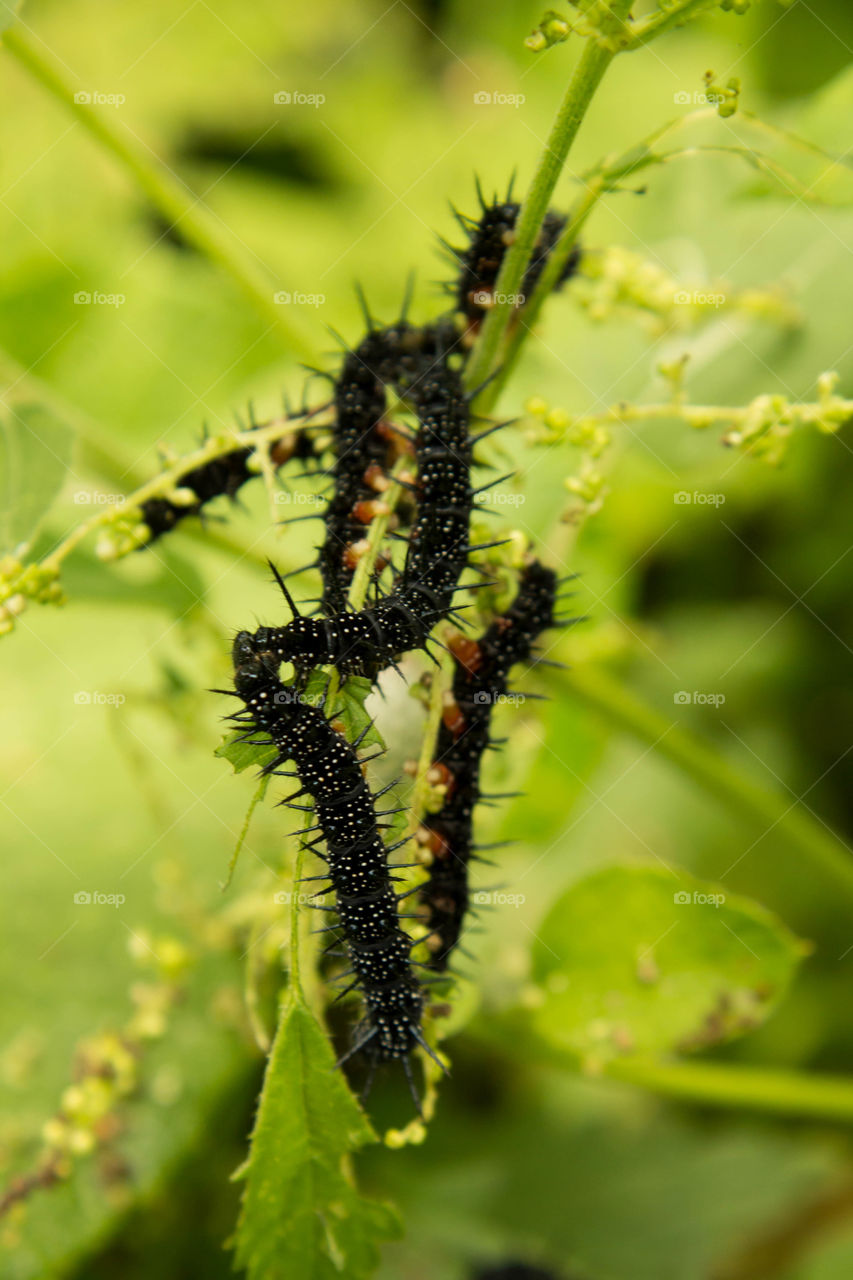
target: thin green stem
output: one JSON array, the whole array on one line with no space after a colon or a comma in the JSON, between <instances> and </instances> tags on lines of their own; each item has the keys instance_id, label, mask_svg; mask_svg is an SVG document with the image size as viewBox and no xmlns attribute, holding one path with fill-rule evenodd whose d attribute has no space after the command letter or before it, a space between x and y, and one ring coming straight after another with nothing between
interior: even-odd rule
<instances>
[{"instance_id":1,"label":"thin green stem","mask_svg":"<svg viewBox=\"0 0 853 1280\"><path fill-rule=\"evenodd\" d=\"M426 803L430 788L428 776L435 754L435 748L444 706L444 693L449 688L454 664L451 655L443 653L438 665L433 671L427 713L410 804L409 828L411 835L417 831L426 808Z\"/></svg>"},{"instance_id":2,"label":"thin green stem","mask_svg":"<svg viewBox=\"0 0 853 1280\"><path fill-rule=\"evenodd\" d=\"M485 382L496 366L503 339L515 311L514 300L520 295L522 282L555 188L575 138L594 94L614 56L614 51L603 47L594 39L589 39L585 47L554 121L527 195L522 205L515 230L515 238L505 257L495 285L495 304L488 315L470 359L466 375L468 388L475 388ZM631 0L614 0L611 7L614 22L620 26L631 5Z\"/></svg>"},{"instance_id":3,"label":"thin green stem","mask_svg":"<svg viewBox=\"0 0 853 1280\"><path fill-rule=\"evenodd\" d=\"M302 419L277 418L261 427L254 428L249 431L235 431L211 438L195 451L178 459L163 471L112 507L100 511L73 529L41 563L41 567L52 572L57 571L66 557L95 529L108 527L129 510L138 509L147 499L168 494L188 471L203 465L233 449L250 446L260 449L284 435L309 425L316 425L316 420L308 415Z\"/></svg>"},{"instance_id":4,"label":"thin green stem","mask_svg":"<svg viewBox=\"0 0 853 1280\"><path fill-rule=\"evenodd\" d=\"M720 0L682 0L681 4L656 12L633 24L620 43L623 50L631 50L649 43L671 29L684 24L719 6Z\"/></svg>"},{"instance_id":5,"label":"thin green stem","mask_svg":"<svg viewBox=\"0 0 853 1280\"><path fill-rule=\"evenodd\" d=\"M531 297L527 299L515 323L510 330L499 371L484 391L478 407L482 413L489 413L498 400L517 363L525 342L533 330L546 300L554 290L579 236L581 229L603 193L607 188L603 176L590 181L586 193L570 216L565 230L550 255Z\"/></svg>"},{"instance_id":6,"label":"thin green stem","mask_svg":"<svg viewBox=\"0 0 853 1280\"><path fill-rule=\"evenodd\" d=\"M604 717L607 722L636 736L725 804L730 811L746 818L766 833L772 830L798 852L804 862L819 870L835 888L853 901L853 851L794 798L762 788L728 763L720 753L697 739L639 700L627 689L604 672L589 668L554 673L554 679L562 691L574 697Z\"/></svg>"},{"instance_id":7,"label":"thin green stem","mask_svg":"<svg viewBox=\"0 0 853 1280\"><path fill-rule=\"evenodd\" d=\"M373 573L390 520L404 492L403 486L394 482L395 478L411 466L411 460L401 457L395 464L391 474L392 482L383 498L385 510L375 516L368 525L367 542L364 555L359 559L350 587L348 601L351 608L356 612L364 607Z\"/></svg>"},{"instance_id":8,"label":"thin green stem","mask_svg":"<svg viewBox=\"0 0 853 1280\"><path fill-rule=\"evenodd\" d=\"M306 847L304 839L299 839L294 861L291 888L289 957L290 973L290 995L301 1004L306 1003L301 981L300 958L300 888L304 871ZM306 828L313 822L313 815L309 813L305 815L304 824Z\"/></svg>"},{"instance_id":9,"label":"thin green stem","mask_svg":"<svg viewBox=\"0 0 853 1280\"><path fill-rule=\"evenodd\" d=\"M599 1071L604 1077L632 1085L674 1100L700 1105L846 1123L853 1123L853 1076L841 1076L689 1058L656 1059L627 1054L602 1063ZM502 1016L476 1020L468 1026L468 1034L490 1048L515 1056L519 1042L529 1044L532 1032L526 1016L515 1011ZM536 1034L531 1059L537 1063L584 1076L583 1064L576 1053Z\"/></svg>"},{"instance_id":10,"label":"thin green stem","mask_svg":"<svg viewBox=\"0 0 853 1280\"><path fill-rule=\"evenodd\" d=\"M693 1103L848 1123L853 1123L853 1078L825 1075L813 1075L792 1071L698 1061L652 1062L627 1057L615 1060L604 1068L605 1075L649 1090L667 1097Z\"/></svg>"},{"instance_id":11,"label":"thin green stem","mask_svg":"<svg viewBox=\"0 0 853 1280\"><path fill-rule=\"evenodd\" d=\"M43 48L36 49L19 27L12 27L3 34L3 47L108 150L123 164L170 225L179 226L182 236L212 262L231 276L262 319L279 337L289 350L301 357L312 357L312 346L300 330L286 318L282 307L274 302L278 284L252 252L218 220L208 207L144 144L128 126L120 123L119 115L79 101L59 62Z\"/></svg>"}]
</instances>

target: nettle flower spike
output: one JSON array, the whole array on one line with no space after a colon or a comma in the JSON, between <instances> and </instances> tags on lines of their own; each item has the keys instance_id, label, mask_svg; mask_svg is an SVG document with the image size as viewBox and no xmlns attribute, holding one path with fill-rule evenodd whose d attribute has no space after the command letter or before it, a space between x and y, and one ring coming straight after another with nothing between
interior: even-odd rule
<instances>
[{"instance_id":1,"label":"nettle flower spike","mask_svg":"<svg viewBox=\"0 0 853 1280\"><path fill-rule=\"evenodd\" d=\"M0 634L5 634L14 630L15 620L24 610L30 600L42 604L62 604L65 598L59 582L59 570L32 563L27 565L12 555L0 558Z\"/></svg>"},{"instance_id":2,"label":"nettle flower spike","mask_svg":"<svg viewBox=\"0 0 853 1280\"><path fill-rule=\"evenodd\" d=\"M715 83L715 73L709 69L704 75L705 91L708 101L716 105L718 114L722 118L729 118L737 112L741 83L738 77L731 77L724 87Z\"/></svg>"},{"instance_id":3,"label":"nettle flower spike","mask_svg":"<svg viewBox=\"0 0 853 1280\"><path fill-rule=\"evenodd\" d=\"M106 562L121 558L145 545L151 539L151 528L144 522L140 508L124 508L115 512L114 516L100 533L96 542L95 551L97 558Z\"/></svg>"}]
</instances>

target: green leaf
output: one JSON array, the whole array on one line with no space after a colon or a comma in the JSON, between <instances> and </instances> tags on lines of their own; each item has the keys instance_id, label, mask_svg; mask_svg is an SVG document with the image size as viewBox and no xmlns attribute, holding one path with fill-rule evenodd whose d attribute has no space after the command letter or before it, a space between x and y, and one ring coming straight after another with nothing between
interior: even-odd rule
<instances>
[{"instance_id":1,"label":"green leaf","mask_svg":"<svg viewBox=\"0 0 853 1280\"><path fill-rule=\"evenodd\" d=\"M594 1063L626 1053L652 1054L699 1048L735 1036L759 1024L780 999L805 948L778 919L758 905L680 870L676 875L656 866L618 865L602 869L574 884L556 903L537 932L533 953L534 976L545 996L533 1019L544 1038Z\"/></svg>"},{"instance_id":2,"label":"green leaf","mask_svg":"<svg viewBox=\"0 0 853 1280\"><path fill-rule=\"evenodd\" d=\"M250 742L242 742L238 741L245 730L239 729L227 734L214 752L215 756L226 759L232 766L234 772L238 774L253 766L261 768L273 760L277 754L277 748L272 744L254 745Z\"/></svg>"},{"instance_id":3,"label":"green leaf","mask_svg":"<svg viewBox=\"0 0 853 1280\"><path fill-rule=\"evenodd\" d=\"M44 407L34 404L21 404L7 410L0 420L0 512L0 551L12 551L30 541L56 498L68 472L74 435L70 428ZM0 29L3 24L3 11L0 7Z\"/></svg>"},{"instance_id":4,"label":"green leaf","mask_svg":"<svg viewBox=\"0 0 853 1280\"><path fill-rule=\"evenodd\" d=\"M246 1267L250 1280L283 1280L299 1275L300 1280L357 1279L371 1275L379 1260L379 1241L399 1236L399 1222L392 1206L360 1197L346 1166L349 1154L377 1138L335 1067L330 1043L308 1009L294 1001L285 1008L269 1060L248 1160L238 1176L248 1179L235 1239L237 1264Z\"/></svg>"},{"instance_id":5,"label":"green leaf","mask_svg":"<svg viewBox=\"0 0 853 1280\"><path fill-rule=\"evenodd\" d=\"M365 677L349 676L332 698L330 703L325 709L327 715L334 714L342 723L348 741L353 742L372 721L372 717L365 708L365 703L373 688L372 682ZM321 670L315 670L310 676L303 695L306 700L319 700L323 698L329 681L328 675ZM360 746L378 745L384 747L384 743L376 727L370 727Z\"/></svg>"}]
</instances>

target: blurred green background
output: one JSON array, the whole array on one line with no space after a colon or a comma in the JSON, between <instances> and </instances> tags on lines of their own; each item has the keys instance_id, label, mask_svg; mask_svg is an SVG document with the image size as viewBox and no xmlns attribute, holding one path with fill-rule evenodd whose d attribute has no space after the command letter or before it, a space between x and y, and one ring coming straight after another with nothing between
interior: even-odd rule
<instances>
[{"instance_id":1,"label":"blurred green background","mask_svg":"<svg viewBox=\"0 0 853 1280\"><path fill-rule=\"evenodd\" d=\"M94 1155L68 1185L38 1195L3 1222L4 1277L226 1276L239 1193L227 1177L242 1159L263 1063L247 1032L242 993L252 918L261 918L276 946L281 823L270 805L257 814L230 892L220 892L252 789L214 756L222 707L205 690L226 680L229 635L277 607L259 551L294 567L311 541L307 530L275 538L260 490L228 524L254 555L232 556L183 531L147 554L107 567L86 548L68 563L66 608L29 610L3 648L7 674L0 709L4 820L0 1160L6 1176L31 1168L44 1122L57 1110L79 1038L127 1023L147 940L175 936L196 956L183 1002L146 1055L143 1086L123 1110L119 1171ZM853 1170L843 1129L664 1103L627 1086L576 1078L523 1044L497 1046L488 1034L493 1018L520 998L534 935L550 904L585 871L650 854L758 900L814 946L787 998L760 1029L714 1055L722 1060L841 1073L850 1065L853 934L848 903L776 837L732 816L649 748L563 696L521 727L493 776L527 786L526 797L482 816L483 838L523 837L494 874L526 897L522 907L486 913L468 969L481 993L479 1013L449 1047L455 1065L425 1145L397 1153L375 1147L358 1164L370 1192L394 1198L408 1222L405 1240L384 1250L383 1278L464 1277L480 1261L520 1255L601 1280L839 1280L853 1273ZM166 163L287 292L323 299L287 313L316 359L329 367L330 327L358 337L357 278L380 317L396 315L408 270L416 268L415 319L444 308L436 235L455 237L448 201L474 213L474 174L502 192L513 169L525 190L576 54L571 43L534 58L522 40L542 15L538 4L377 3L125 5L69 0L25 7L33 44L51 49L78 91L124 97L103 107ZM797 435L778 470L722 448L717 437L661 421L618 437L604 509L582 529L572 556L585 624L563 646L573 665L604 663L672 723L694 730L745 775L804 804L846 839L852 837L850 436ZM156 470L158 443L186 452L202 424L230 424L252 399L260 416L305 384L298 353L161 217L121 166L6 53L0 53L3 285L0 295L0 345L11 400L51 400L80 434L66 485L40 541L44 550L81 517L78 493L120 491ZM853 213L760 192L736 158L702 156L650 173L645 194L616 194L598 208L583 238L589 250L622 244L694 283L785 287L805 316L797 330L720 314L691 331L654 334L629 313L595 325L567 291L554 301L499 409L512 417L532 394L575 411L664 394L654 365L689 350L691 396L736 405L765 390L810 399L819 372L835 368L850 395ZM853 13L843 0L800 1L710 17L613 67L572 152L572 174L679 114L708 69L742 78L745 105L840 152L850 143ZM563 478L576 463L531 467L525 506L508 515L553 559L563 552ZM414 743L411 708L401 693L388 704L388 737L401 760ZM389 1078L373 1103L380 1128L406 1109L402 1084ZM673 503L677 490L724 493L721 507ZM678 690L723 693L722 706L676 704ZM120 906L74 903L79 891L124 895ZM523 94L521 106L476 103L480 92ZM79 292L122 295L119 306L74 303ZM323 95L320 105L275 103L279 92ZM555 203L567 208L575 189L564 176ZM95 693L123 695L120 708L98 702Z\"/></svg>"}]
</instances>

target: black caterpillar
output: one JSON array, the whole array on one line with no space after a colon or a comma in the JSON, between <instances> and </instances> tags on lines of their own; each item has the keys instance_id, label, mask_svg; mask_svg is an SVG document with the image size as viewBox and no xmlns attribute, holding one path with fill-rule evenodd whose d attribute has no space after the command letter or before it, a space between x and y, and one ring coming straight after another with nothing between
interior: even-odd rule
<instances>
[{"instance_id":1,"label":"black caterpillar","mask_svg":"<svg viewBox=\"0 0 853 1280\"><path fill-rule=\"evenodd\" d=\"M405 566L396 588L375 606L356 612L339 612L328 617L302 617L281 583L296 617L282 628L261 628L254 634L259 647L305 670L321 665L334 665L343 674L375 675L404 652L425 648L430 631L439 619L453 615L453 598L469 552L469 520L474 498L470 482L472 440L469 434L470 398L464 391L460 374L448 365L444 336L439 326L420 330L399 326L370 332L347 361L346 373L357 373L366 393L358 399L347 377L348 397L357 402L362 421L384 408L384 382L391 382L409 397L420 421L415 447L418 475L416 520L409 537Z\"/></svg>"},{"instance_id":2,"label":"black caterpillar","mask_svg":"<svg viewBox=\"0 0 853 1280\"><path fill-rule=\"evenodd\" d=\"M406 841L385 848L377 818L395 810L377 812L356 751L364 734L352 745L332 727L320 706L310 705L295 689L286 687L278 680L278 656L259 648L256 637L241 631L233 645L236 694L246 705L233 719L250 727L241 740L254 741L258 731L275 745L279 755L263 769L265 773L282 773L281 766L292 759L297 772L282 775L298 778L301 788L284 803L290 803L303 793L312 796L318 836L307 845L316 853L318 844L325 842L326 875L309 878L327 880L336 900L337 922L330 931L346 945L354 977L350 989L357 987L364 997L365 1013L347 1057L364 1050L372 1070L383 1061L402 1060L411 1083L410 1053L419 1045L432 1054L419 1027L425 998L409 960L412 941L399 925L398 903L387 855Z\"/></svg>"},{"instance_id":3,"label":"black caterpillar","mask_svg":"<svg viewBox=\"0 0 853 1280\"><path fill-rule=\"evenodd\" d=\"M399 394L406 394L420 377L436 363L445 361L453 340L452 330L442 324L416 329L406 323L405 315L391 328L375 329L365 306L370 329L360 345L346 353L335 387L335 405L333 493L324 516L325 536L317 562L323 582L321 613L344 613L364 529L377 512L377 494L387 486L387 474L396 457L412 448L407 436L386 420L387 386L393 386Z\"/></svg>"},{"instance_id":4,"label":"black caterpillar","mask_svg":"<svg viewBox=\"0 0 853 1280\"><path fill-rule=\"evenodd\" d=\"M554 571L534 561L523 569L516 598L507 612L493 621L477 642L463 637L453 646L456 663L451 699L446 707L439 732L433 766L438 780L447 787L444 803L437 813L424 815L421 837L433 856L428 878L419 890L419 901L426 911L430 968L444 972L460 937L469 904L468 870L477 855L472 832L474 808L481 796L479 778L483 755L490 743L490 724L493 707L507 692L509 672L515 664L529 659L535 642L543 631L558 625L554 616L558 580Z\"/></svg>"},{"instance_id":5,"label":"black caterpillar","mask_svg":"<svg viewBox=\"0 0 853 1280\"><path fill-rule=\"evenodd\" d=\"M362 994L365 1012L348 1055L364 1051L372 1074L379 1063L401 1059L411 1082L410 1054L418 1045L431 1053L420 1027L426 998L411 961L412 941L403 930L387 854L377 819L396 810L377 811L356 752L364 734L351 745L332 726L321 707L309 705L304 694L308 673L317 666L334 666L342 676L358 674L373 678L403 653L428 648L430 633L439 619L459 617L453 603L470 551L469 519L476 495L470 479L473 445L493 427L472 438L470 430L472 393L466 393L462 378L466 342L453 315L418 328L407 323L405 314L395 324L381 328L367 315L367 333L355 349L347 350L335 383L333 494L324 518L325 536L317 562L323 582L319 617L300 614L280 574L274 571L294 617L286 625L239 632L233 646L236 696L246 705L234 718L247 729L242 741L271 740L278 752L264 772L281 774L281 765L292 759L300 789L283 804L310 794L316 819L309 848L325 845L326 874L309 878L328 882L338 922L329 930L350 956L352 984ZM435 767L444 770L449 786L442 811L423 820L434 858L427 882L410 892L419 893L419 919L427 918L432 970L443 971L461 932L468 905L467 866L474 855L470 818L479 798L479 763L488 741L491 703L504 692L511 665L529 656L535 638L553 622L556 576L535 562L525 569L515 604L474 643L462 640L456 647L455 713L442 730ZM373 513L374 496L393 459L395 439L413 443L418 480L410 485L414 506L404 565L388 595L358 612L347 609L359 538ZM486 206L479 224L466 223L470 244L461 254L462 271L454 294L470 325L487 308L472 297L477 288L492 290L519 211L509 198ZM550 212L523 284L531 290L566 222L563 216ZM405 399L419 421L414 440L386 421L388 389ZM293 662L297 672L293 687L284 686L277 675L282 662ZM569 278L575 257L560 279Z\"/></svg>"},{"instance_id":6,"label":"black caterpillar","mask_svg":"<svg viewBox=\"0 0 853 1280\"><path fill-rule=\"evenodd\" d=\"M196 500L183 504L164 497L150 498L141 504L142 520L150 532L141 549L149 546L189 516L200 515L207 504L219 495L233 499L244 484L258 474L249 468L249 460L256 451L255 446L245 446L230 451L182 474L175 482L175 488L191 490ZM273 464L277 469L293 458L310 459L314 457L314 440L306 429L285 434L270 446L269 455Z\"/></svg>"},{"instance_id":7,"label":"black caterpillar","mask_svg":"<svg viewBox=\"0 0 853 1280\"><path fill-rule=\"evenodd\" d=\"M446 246L459 266L457 281L451 288L457 310L465 315L470 328L475 330L492 305L492 295L507 247L512 243L516 223L521 205L511 200L511 187L504 201L494 200L487 205L478 186L481 214L478 222L457 213L457 217L470 243L461 247ZM567 217L550 209L545 215L532 258L525 272L520 289L522 300L530 297L541 275L550 254L566 227ZM581 257L580 247L575 245L556 283L557 290L576 273Z\"/></svg>"}]
</instances>

